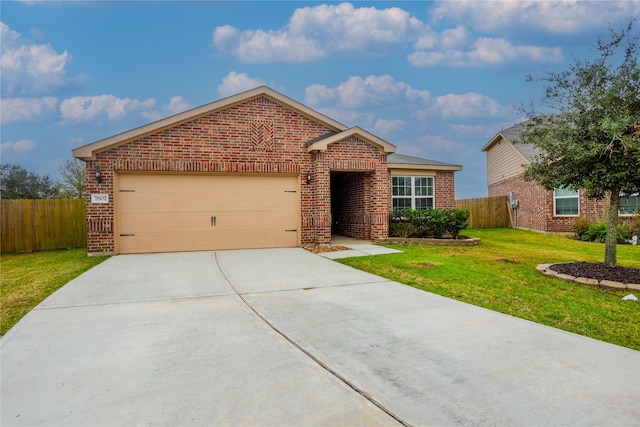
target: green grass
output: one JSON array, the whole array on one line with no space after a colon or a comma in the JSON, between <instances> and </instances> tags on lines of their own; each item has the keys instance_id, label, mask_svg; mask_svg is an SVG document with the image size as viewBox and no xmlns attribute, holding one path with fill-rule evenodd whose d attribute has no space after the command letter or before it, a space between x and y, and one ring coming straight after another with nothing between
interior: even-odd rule
<instances>
[{"instance_id":1,"label":"green grass","mask_svg":"<svg viewBox=\"0 0 640 427\"><path fill-rule=\"evenodd\" d=\"M485 230L464 230L463 234L481 239L480 245L469 247L447 247L412 244L388 246L405 251L399 254L343 259L341 263L420 289L525 319L634 349L640 350L640 302L620 300L631 291L606 290L595 287L568 282L544 275L535 269L536 265L546 263L583 261L603 262L604 244L577 241L565 236L550 235L521 230L505 229ZM640 246L618 245L618 265L640 268Z\"/></svg>"},{"instance_id":2,"label":"green grass","mask_svg":"<svg viewBox=\"0 0 640 427\"><path fill-rule=\"evenodd\" d=\"M56 251L2 254L0 258L0 335L3 335L25 315L53 292L84 272L103 261L107 257L87 257L86 249Z\"/></svg>"}]
</instances>

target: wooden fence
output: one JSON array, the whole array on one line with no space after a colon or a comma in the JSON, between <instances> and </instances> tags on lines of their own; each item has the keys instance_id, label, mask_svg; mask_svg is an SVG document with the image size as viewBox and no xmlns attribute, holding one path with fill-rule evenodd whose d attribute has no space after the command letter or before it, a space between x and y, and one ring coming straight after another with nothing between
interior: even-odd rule
<instances>
[{"instance_id":1,"label":"wooden fence","mask_svg":"<svg viewBox=\"0 0 640 427\"><path fill-rule=\"evenodd\" d=\"M502 228L511 227L509 199L507 196L499 196L495 197L455 200L455 206L458 209L464 209L470 211L470 223L468 228L472 229L487 228Z\"/></svg>"},{"instance_id":2,"label":"wooden fence","mask_svg":"<svg viewBox=\"0 0 640 427\"><path fill-rule=\"evenodd\" d=\"M86 247L86 212L85 199L57 199L21 200L1 200L1 252L19 252L82 247Z\"/></svg>"}]
</instances>

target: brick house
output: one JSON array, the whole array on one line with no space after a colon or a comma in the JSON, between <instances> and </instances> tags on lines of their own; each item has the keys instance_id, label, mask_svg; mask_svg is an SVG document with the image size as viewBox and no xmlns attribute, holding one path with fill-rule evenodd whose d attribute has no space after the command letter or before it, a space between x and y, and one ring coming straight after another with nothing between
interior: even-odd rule
<instances>
[{"instance_id":1,"label":"brick house","mask_svg":"<svg viewBox=\"0 0 640 427\"><path fill-rule=\"evenodd\" d=\"M517 227L547 232L573 232L573 224L577 218L584 217L593 221L608 218L608 199L596 200L587 198L583 189L576 192L565 189L548 190L534 182L526 182L523 178L523 170L534 158L538 152L536 148L528 144L519 143L519 134L523 131L525 124L519 123L496 134L481 150L486 152L488 188L489 197L513 195L518 202L518 208L513 210ZM620 221L629 221L640 208L640 201L638 195L621 198Z\"/></svg>"},{"instance_id":2,"label":"brick house","mask_svg":"<svg viewBox=\"0 0 640 427\"><path fill-rule=\"evenodd\" d=\"M87 162L87 242L89 255L132 253L298 246L330 243L332 234L377 241L388 236L388 216L393 207L454 208L454 174L461 166L396 154L394 145L358 127L348 127L269 88L262 86L75 149L72 155Z\"/></svg>"}]
</instances>

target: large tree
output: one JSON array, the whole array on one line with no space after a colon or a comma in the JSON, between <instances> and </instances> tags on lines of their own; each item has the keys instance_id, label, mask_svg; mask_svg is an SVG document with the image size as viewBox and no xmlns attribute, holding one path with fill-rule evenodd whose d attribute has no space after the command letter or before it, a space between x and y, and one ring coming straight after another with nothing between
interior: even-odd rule
<instances>
[{"instance_id":1,"label":"large tree","mask_svg":"<svg viewBox=\"0 0 640 427\"><path fill-rule=\"evenodd\" d=\"M640 70L638 66L638 47L639 35L633 26L636 19L632 19L628 26L618 31L611 29L608 40L598 37L595 47L597 54L596 59L588 60L574 59L571 66L563 72L552 72L539 79L528 76L526 80L546 83L546 88L539 107L533 106L526 111L529 121L521 137L521 142L531 144L539 149L540 153L525 170L524 176L526 180L535 181L549 189L565 187L575 191L585 188L587 197L596 199L609 198L608 225L604 263L609 266L616 266L616 235L620 194L631 195L640 191Z\"/></svg>"},{"instance_id":2,"label":"large tree","mask_svg":"<svg viewBox=\"0 0 640 427\"><path fill-rule=\"evenodd\" d=\"M47 175L41 176L33 172L29 172L20 166L13 164L4 164L0 166L0 194L3 199L36 199L55 198L58 193L58 184Z\"/></svg>"},{"instance_id":3,"label":"large tree","mask_svg":"<svg viewBox=\"0 0 640 427\"><path fill-rule=\"evenodd\" d=\"M65 162L60 171L61 176L60 191L60 197L75 199L83 199L85 196L85 162L76 159L72 159Z\"/></svg>"}]
</instances>

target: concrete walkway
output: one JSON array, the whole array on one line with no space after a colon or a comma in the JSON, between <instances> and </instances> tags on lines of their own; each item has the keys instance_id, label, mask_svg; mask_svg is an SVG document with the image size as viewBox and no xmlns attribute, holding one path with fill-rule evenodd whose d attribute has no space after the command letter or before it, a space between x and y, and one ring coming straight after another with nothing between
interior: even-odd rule
<instances>
[{"instance_id":1,"label":"concrete walkway","mask_svg":"<svg viewBox=\"0 0 640 427\"><path fill-rule=\"evenodd\" d=\"M640 353L447 299L346 267L299 248L120 256L113 257L66 285L30 313L0 341L2 402L0 422L2 426L257 425L484 425L633 426L640 420Z\"/></svg>"}]
</instances>

